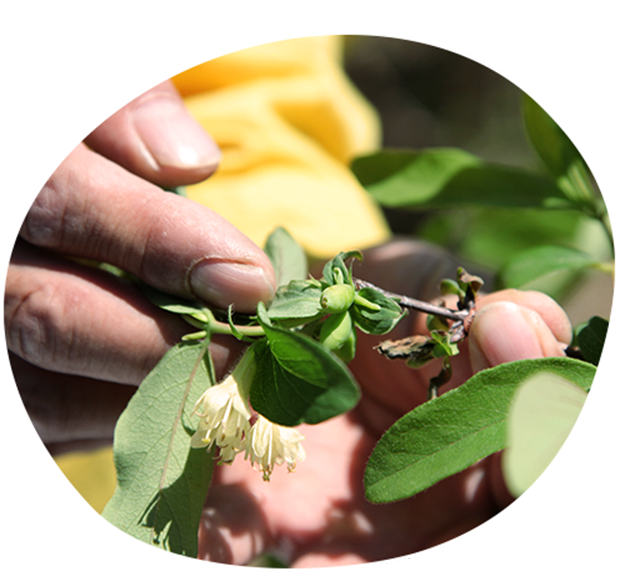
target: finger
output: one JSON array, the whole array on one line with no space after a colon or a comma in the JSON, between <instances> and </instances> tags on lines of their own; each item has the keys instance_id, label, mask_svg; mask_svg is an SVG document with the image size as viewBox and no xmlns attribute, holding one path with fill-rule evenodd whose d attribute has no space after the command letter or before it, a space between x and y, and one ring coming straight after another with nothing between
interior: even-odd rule
<instances>
[{"instance_id":1,"label":"finger","mask_svg":"<svg viewBox=\"0 0 620 572\"><path fill-rule=\"evenodd\" d=\"M572 336L572 330L569 318L561 307L550 297L542 292L534 291L524 291L513 289L506 289L481 297L477 303L477 308L481 310L483 308L498 301L503 302L510 302L528 308L539 315L552 332L556 339L562 343L570 343Z\"/></svg>"},{"instance_id":2,"label":"finger","mask_svg":"<svg viewBox=\"0 0 620 572\"><path fill-rule=\"evenodd\" d=\"M570 322L559 306L545 295L535 292L525 292L509 291L497 293L482 300L469 333L470 358L474 372L489 367L512 361L564 355L563 349L571 337Z\"/></svg>"},{"instance_id":3,"label":"finger","mask_svg":"<svg viewBox=\"0 0 620 572\"><path fill-rule=\"evenodd\" d=\"M87 443L111 444L116 421L135 391L135 387L51 372L36 367L9 352L10 361L14 376L25 407L41 439L48 448L53 448L55 452L74 448L78 443L82 449Z\"/></svg>"},{"instance_id":4,"label":"finger","mask_svg":"<svg viewBox=\"0 0 620 572\"><path fill-rule=\"evenodd\" d=\"M196 183L205 179L214 172L219 162L221 154L216 144L187 111L180 96L170 82L164 82L127 104L92 132L85 140L89 147L132 172L160 186L167 187Z\"/></svg>"},{"instance_id":5,"label":"finger","mask_svg":"<svg viewBox=\"0 0 620 572\"><path fill-rule=\"evenodd\" d=\"M156 308L143 297L137 287L100 270L43 254L37 249L19 240L7 275L5 302L5 328L9 350L32 364L48 370L133 385L137 385L157 363L168 349L192 328L177 316ZM211 345L213 358L220 372L234 351L239 351L233 341L227 339Z\"/></svg>"},{"instance_id":6,"label":"finger","mask_svg":"<svg viewBox=\"0 0 620 572\"><path fill-rule=\"evenodd\" d=\"M80 145L60 166L37 197L24 222L20 235L30 243L62 253L111 263L137 276L158 289L186 297L197 297L224 308L233 303L239 312L253 312L258 301L267 301L273 296L275 280L273 268L263 251L221 217L206 207L174 194L165 192Z\"/></svg>"}]
</instances>

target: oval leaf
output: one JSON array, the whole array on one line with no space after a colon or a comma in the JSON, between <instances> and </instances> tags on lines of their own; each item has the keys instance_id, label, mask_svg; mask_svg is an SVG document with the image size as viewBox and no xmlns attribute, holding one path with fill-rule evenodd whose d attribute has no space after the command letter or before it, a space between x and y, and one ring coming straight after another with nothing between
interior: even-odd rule
<instances>
[{"instance_id":1,"label":"oval leaf","mask_svg":"<svg viewBox=\"0 0 620 572\"><path fill-rule=\"evenodd\" d=\"M372 502L391 502L417 494L443 479L465 469L481 459L504 448L506 444L506 420L511 402L518 387L535 374L542 372L550 372L569 380L584 389L590 388L596 369L591 364L568 358L545 358L533 360L523 360L500 365L480 372L463 385L421 405L398 420L381 438L370 457L365 474L366 497Z\"/></svg>"},{"instance_id":2,"label":"oval leaf","mask_svg":"<svg viewBox=\"0 0 620 572\"><path fill-rule=\"evenodd\" d=\"M529 139L544 164L555 177L560 177L564 175L574 161L581 160L581 156L574 145L562 130L548 114L532 99L524 94L523 108L526 130Z\"/></svg>"},{"instance_id":3,"label":"oval leaf","mask_svg":"<svg viewBox=\"0 0 620 572\"><path fill-rule=\"evenodd\" d=\"M369 156L357 158L352 165L352 170L362 184L380 204L387 207L428 208L443 208L469 206L529 207L541 207L552 199L556 207L569 205L560 189L552 179L533 174L523 170L484 163L476 157L458 149L432 149L419 151L385 151Z\"/></svg>"},{"instance_id":4,"label":"oval leaf","mask_svg":"<svg viewBox=\"0 0 620 572\"><path fill-rule=\"evenodd\" d=\"M548 245L530 249L520 253L509 261L501 272L502 285L506 288L521 288L535 280L556 272L569 270L576 271L596 266L598 262L588 254L568 247Z\"/></svg>"},{"instance_id":5,"label":"oval leaf","mask_svg":"<svg viewBox=\"0 0 620 572\"><path fill-rule=\"evenodd\" d=\"M213 463L211 456L202 449L190 449L190 439L197 426L197 417L191 415L195 402L213 382L213 370L205 343L175 345L144 380L117 422L114 438L114 458L117 474L117 489L102 514L112 524L138 539L168 551L193 557L197 556L198 548L197 535L199 523L211 476Z\"/></svg>"},{"instance_id":6,"label":"oval leaf","mask_svg":"<svg viewBox=\"0 0 620 572\"><path fill-rule=\"evenodd\" d=\"M518 497L538 479L559 451L573 427L579 415L587 397L586 391L563 377L550 372L541 372L528 379L517 391L507 419L507 447L502 456L502 470L507 487L513 496Z\"/></svg>"},{"instance_id":7,"label":"oval leaf","mask_svg":"<svg viewBox=\"0 0 620 572\"><path fill-rule=\"evenodd\" d=\"M271 233L267 239L264 250L267 255L270 259L275 270L277 287L287 284L292 280L304 280L308 274L308 267L306 254L303 249L284 228L278 227Z\"/></svg>"},{"instance_id":8,"label":"oval leaf","mask_svg":"<svg viewBox=\"0 0 620 572\"><path fill-rule=\"evenodd\" d=\"M375 335L381 335L387 333L392 330L401 319L406 315L406 311L393 299L386 296L380 292L371 288L362 288L357 294L373 304L377 305L379 309L375 310L356 303L351 308L352 316L357 327L364 332Z\"/></svg>"},{"instance_id":9,"label":"oval leaf","mask_svg":"<svg viewBox=\"0 0 620 572\"><path fill-rule=\"evenodd\" d=\"M269 318L275 320L299 319L301 318L308 319L320 316L323 312L320 303L322 289L319 281L301 280L294 280L284 286L281 286L277 291L275 296L269 307L268 314Z\"/></svg>"},{"instance_id":10,"label":"oval leaf","mask_svg":"<svg viewBox=\"0 0 620 572\"><path fill-rule=\"evenodd\" d=\"M316 424L352 409L359 401L360 391L356 382L347 367L320 344L305 335L263 324L267 339L256 343L251 347L255 353L256 371L251 387L250 400L253 408L268 419L281 425L294 426L303 423Z\"/></svg>"}]
</instances>

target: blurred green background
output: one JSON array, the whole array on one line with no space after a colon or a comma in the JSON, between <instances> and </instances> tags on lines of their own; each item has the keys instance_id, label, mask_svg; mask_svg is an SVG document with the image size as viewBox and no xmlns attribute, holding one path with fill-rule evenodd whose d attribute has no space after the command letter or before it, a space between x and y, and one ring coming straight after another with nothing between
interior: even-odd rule
<instances>
[{"instance_id":1,"label":"blurred green background","mask_svg":"<svg viewBox=\"0 0 620 572\"><path fill-rule=\"evenodd\" d=\"M522 93L518 87L500 75L478 63L442 49L409 41L377 37L347 36L345 44L345 71L359 89L378 111L382 122L384 147L417 149L433 147L457 147L474 154L489 162L543 172L543 168L526 135L521 109ZM598 223L575 211L556 211L532 209L478 208L419 212L391 209L383 209L395 234L411 234L440 244L459 256L468 268L485 270L491 277L513 254L530 247L549 244L575 247L601 259L610 259L612 253L604 232ZM547 292L564 305L574 326L594 315L609 318L613 285L611 276L592 271L578 273L562 272L530 287Z\"/></svg>"}]
</instances>

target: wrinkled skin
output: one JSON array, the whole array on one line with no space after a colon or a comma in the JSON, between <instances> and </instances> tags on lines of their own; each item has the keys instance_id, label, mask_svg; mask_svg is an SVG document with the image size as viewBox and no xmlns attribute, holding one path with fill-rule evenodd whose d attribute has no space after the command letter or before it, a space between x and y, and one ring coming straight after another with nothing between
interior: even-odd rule
<instances>
[{"instance_id":1,"label":"wrinkled skin","mask_svg":"<svg viewBox=\"0 0 620 572\"><path fill-rule=\"evenodd\" d=\"M116 420L143 377L189 328L180 318L150 306L135 288L91 266L76 263L71 257L104 261L123 268L156 287L183 296L196 296L222 308L233 302L239 311L252 312L258 301L268 301L274 293L274 272L262 251L214 212L157 188L188 184L205 179L215 170L220 155L216 146L189 116L170 84L164 83L127 105L93 132L57 169L37 198L22 227L7 275L4 321L13 369L24 403L43 441L53 454L110 445ZM362 476L365 463L379 436L400 416L423 401L435 366L413 371L400 362L390 362L371 348L380 340L359 335L358 357L350 365L362 388L363 397L356 410L318 426L301 426L307 458L292 475L278 466L268 484L243 460L216 469L200 531L200 557L220 562L245 564L266 550L275 551L297 567L349 564L383 559L409 553L443 542L489 519L511 501L501 479L497 454L412 499L386 505L372 505L363 499ZM482 298L469 337L454 362L454 378L442 391L461 383L480 369L515 359L562 355L562 348L570 339L570 325L562 309L542 294L502 291ZM411 241L396 241L368 252L356 274L392 291L428 298L428 286L453 273L453 264L443 253ZM218 374L222 376L239 356L243 346L231 339L215 339L211 348ZM421 317L414 314L388 337L395 339L424 329Z\"/></svg>"}]
</instances>

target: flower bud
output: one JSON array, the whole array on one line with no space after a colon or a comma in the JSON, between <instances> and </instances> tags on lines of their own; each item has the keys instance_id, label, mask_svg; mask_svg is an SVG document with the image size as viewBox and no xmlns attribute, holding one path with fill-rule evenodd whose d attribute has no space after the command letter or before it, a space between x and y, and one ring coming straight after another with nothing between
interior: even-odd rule
<instances>
[{"instance_id":1,"label":"flower bud","mask_svg":"<svg viewBox=\"0 0 620 572\"><path fill-rule=\"evenodd\" d=\"M336 284L325 289L322 294L320 302L323 309L331 313L336 313L345 312L351 305L355 298L356 292L354 286L347 284Z\"/></svg>"}]
</instances>

